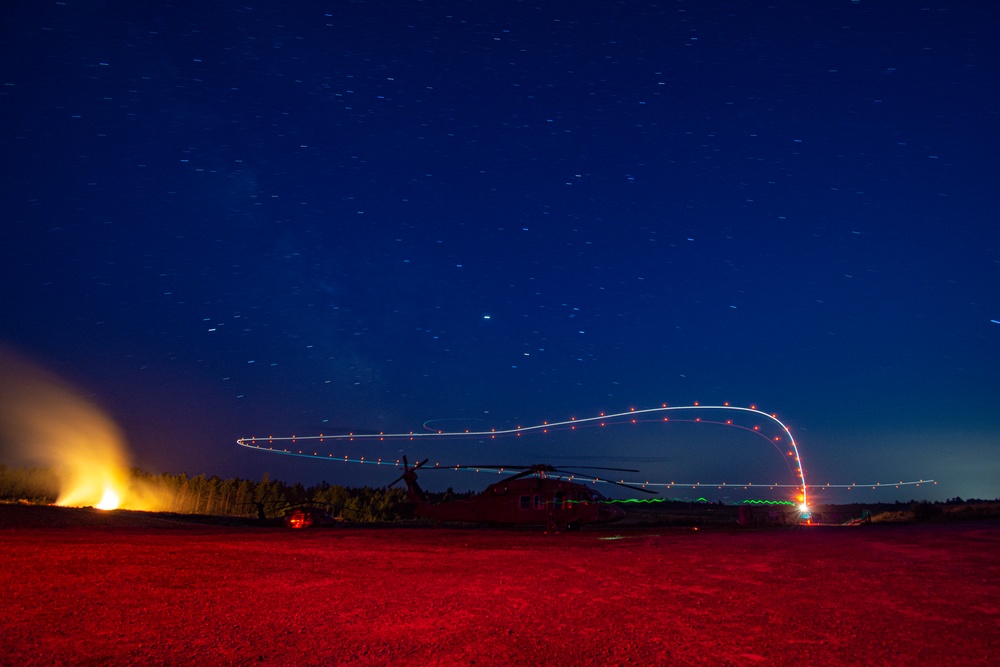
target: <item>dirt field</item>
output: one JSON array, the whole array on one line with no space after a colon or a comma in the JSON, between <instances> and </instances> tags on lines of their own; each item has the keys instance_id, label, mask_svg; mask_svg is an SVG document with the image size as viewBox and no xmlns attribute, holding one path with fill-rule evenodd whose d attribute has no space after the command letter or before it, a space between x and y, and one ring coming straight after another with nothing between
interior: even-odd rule
<instances>
[{"instance_id":1,"label":"dirt field","mask_svg":"<svg viewBox=\"0 0 1000 667\"><path fill-rule=\"evenodd\" d=\"M1000 524L871 525L854 528L704 529L653 529L545 535L539 532L413 528L329 528L298 532L269 528L195 524L95 511L8 507L0 510L0 665L263 665L662 665L993 664L1000 651Z\"/></svg>"}]
</instances>

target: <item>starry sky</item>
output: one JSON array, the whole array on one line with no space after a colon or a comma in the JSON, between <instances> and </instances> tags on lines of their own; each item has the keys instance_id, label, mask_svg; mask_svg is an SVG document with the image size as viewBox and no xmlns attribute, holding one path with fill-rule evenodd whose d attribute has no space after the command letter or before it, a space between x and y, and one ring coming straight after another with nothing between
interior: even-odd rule
<instances>
[{"instance_id":1,"label":"starry sky","mask_svg":"<svg viewBox=\"0 0 1000 667\"><path fill-rule=\"evenodd\" d=\"M388 484L396 471L263 454L234 445L243 436L419 430L426 419L502 428L663 404L754 404L781 417L797 439L810 481L825 483L938 479L937 486L878 492L878 499L1000 497L1000 236L996 157L1000 150L998 10L992 3L939 0L512 2L77 2L6 2L0 23L3 242L0 246L0 342L77 386L121 426L136 464L147 470L349 484ZM386 443L385 457L461 456L515 463L584 460L667 466L679 478L751 477L775 452L736 442L723 428L622 427L596 440L565 434L527 446L517 441L469 442L465 451L439 453L429 444ZM742 451L742 469L722 469Z\"/></svg>"}]
</instances>

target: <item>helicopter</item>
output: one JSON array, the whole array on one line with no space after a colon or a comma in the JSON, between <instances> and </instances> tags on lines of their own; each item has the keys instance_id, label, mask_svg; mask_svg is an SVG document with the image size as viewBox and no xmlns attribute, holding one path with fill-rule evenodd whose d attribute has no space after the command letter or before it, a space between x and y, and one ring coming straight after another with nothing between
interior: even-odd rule
<instances>
[{"instance_id":1,"label":"helicopter","mask_svg":"<svg viewBox=\"0 0 1000 667\"><path fill-rule=\"evenodd\" d=\"M621 520L625 514L620 508L610 505L608 499L595 489L567 478L581 476L593 482L603 481L634 490L652 494L657 492L640 487L608 480L600 480L585 473L559 469L547 464L536 464L528 466L453 466L446 468L435 466L426 470L457 469L506 471L519 470L513 476L490 485L484 491L466 498L430 503L417 481L417 471L427 463L428 458L410 468L404 455L402 475L391 483L390 487L401 481L405 482L408 496L416 515L440 522L459 522L530 526L543 524L549 531L574 530L585 524L603 524ZM584 469L629 472L639 471L615 468L594 468L585 466Z\"/></svg>"}]
</instances>

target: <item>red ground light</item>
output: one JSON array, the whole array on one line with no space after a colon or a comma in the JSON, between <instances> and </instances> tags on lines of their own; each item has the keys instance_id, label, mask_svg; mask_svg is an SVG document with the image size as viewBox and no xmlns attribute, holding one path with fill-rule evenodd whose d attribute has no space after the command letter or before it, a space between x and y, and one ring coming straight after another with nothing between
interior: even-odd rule
<instances>
[{"instance_id":1,"label":"red ground light","mask_svg":"<svg viewBox=\"0 0 1000 667\"><path fill-rule=\"evenodd\" d=\"M25 528L0 521L0 665L252 665L664 665L993 664L1000 653L1000 524L967 524L725 530L676 529L560 534L496 530L327 528L304 530L191 526L164 522L161 528L114 524L79 527Z\"/></svg>"}]
</instances>

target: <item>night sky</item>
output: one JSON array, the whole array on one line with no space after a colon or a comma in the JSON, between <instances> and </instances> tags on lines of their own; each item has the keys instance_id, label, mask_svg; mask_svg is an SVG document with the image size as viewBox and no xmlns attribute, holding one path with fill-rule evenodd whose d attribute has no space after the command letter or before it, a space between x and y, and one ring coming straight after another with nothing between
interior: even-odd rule
<instances>
[{"instance_id":1,"label":"night sky","mask_svg":"<svg viewBox=\"0 0 1000 667\"><path fill-rule=\"evenodd\" d=\"M3 241L0 245L0 342L75 385L120 424L136 465L150 471L353 484L387 484L396 470L277 456L237 447L240 436L419 430L430 419L498 428L662 405L729 402L775 412L796 436L810 483L938 479L937 486L878 492L878 499L1000 497L1000 201L997 9L992 2L916 1L413 2L21 2L0 9ZM592 463L667 466L675 478L754 480L755 466L781 454L713 425L644 426L594 436L464 443L468 451L437 451L435 443L386 442L368 455L465 456L442 463ZM441 471L441 485L482 486L491 479Z\"/></svg>"}]
</instances>

